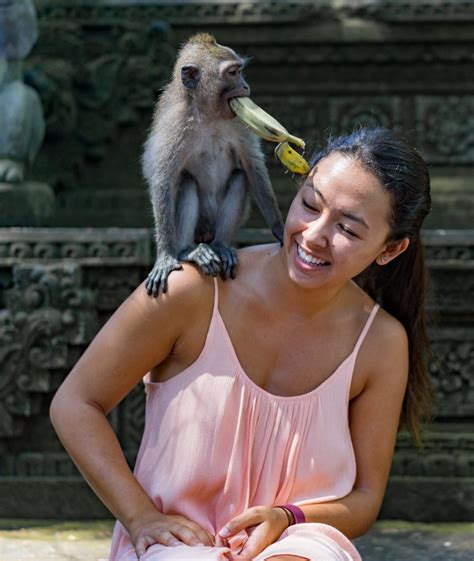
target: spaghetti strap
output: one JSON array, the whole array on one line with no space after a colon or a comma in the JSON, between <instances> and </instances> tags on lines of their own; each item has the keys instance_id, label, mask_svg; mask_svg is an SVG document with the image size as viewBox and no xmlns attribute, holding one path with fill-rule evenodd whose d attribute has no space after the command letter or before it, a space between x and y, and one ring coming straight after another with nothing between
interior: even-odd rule
<instances>
[{"instance_id":1,"label":"spaghetti strap","mask_svg":"<svg viewBox=\"0 0 474 561\"><path fill-rule=\"evenodd\" d=\"M380 305L376 303L373 307L367 320L354 348L353 353L356 356L360 347L363 342L368 331L374 319L377 312L380 307Z\"/></svg>"},{"instance_id":2,"label":"spaghetti strap","mask_svg":"<svg viewBox=\"0 0 474 561\"><path fill-rule=\"evenodd\" d=\"M216 277L213 277L214 289L214 300L213 307L212 318L213 320L218 311L218 305L219 295L218 286L218 282Z\"/></svg>"}]
</instances>

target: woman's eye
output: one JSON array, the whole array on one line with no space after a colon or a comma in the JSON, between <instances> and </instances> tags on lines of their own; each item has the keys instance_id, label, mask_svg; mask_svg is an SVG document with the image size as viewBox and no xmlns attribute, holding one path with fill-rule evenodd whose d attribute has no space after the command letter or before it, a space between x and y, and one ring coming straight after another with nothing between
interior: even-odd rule
<instances>
[{"instance_id":1,"label":"woman's eye","mask_svg":"<svg viewBox=\"0 0 474 561\"><path fill-rule=\"evenodd\" d=\"M346 225L340 224L340 227L342 231L346 233L352 237L354 237L358 238L357 234L345 226Z\"/></svg>"},{"instance_id":2,"label":"woman's eye","mask_svg":"<svg viewBox=\"0 0 474 561\"><path fill-rule=\"evenodd\" d=\"M303 206L309 209L310 210L314 211L318 210L316 208L312 206L303 199Z\"/></svg>"}]
</instances>

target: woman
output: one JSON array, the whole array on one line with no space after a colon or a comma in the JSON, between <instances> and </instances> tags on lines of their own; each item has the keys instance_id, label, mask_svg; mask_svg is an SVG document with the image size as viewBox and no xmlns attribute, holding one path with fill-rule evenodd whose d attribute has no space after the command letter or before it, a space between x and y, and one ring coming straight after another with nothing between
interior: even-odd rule
<instances>
[{"instance_id":1,"label":"woman","mask_svg":"<svg viewBox=\"0 0 474 561\"><path fill-rule=\"evenodd\" d=\"M204 277L190 265L170 277L169 291L158 299L148 298L143 285L137 288L103 328L59 390L52 404L51 419L62 441L90 485L119 521L114 532L110 561L251 559L336 561L361 559L350 539L365 534L377 517L386 485L400 418L418 439L420 418L427 410L429 385L423 362L426 339L424 317L425 273L419 229L430 208L429 179L426 165L417 153L386 129L361 130L348 137L335 139L313 159L312 167L288 212L283 248L276 243L241 250L237 279L227 283ZM133 476L129 469L106 416L146 374L147 408L145 430Z\"/></svg>"}]
</instances>

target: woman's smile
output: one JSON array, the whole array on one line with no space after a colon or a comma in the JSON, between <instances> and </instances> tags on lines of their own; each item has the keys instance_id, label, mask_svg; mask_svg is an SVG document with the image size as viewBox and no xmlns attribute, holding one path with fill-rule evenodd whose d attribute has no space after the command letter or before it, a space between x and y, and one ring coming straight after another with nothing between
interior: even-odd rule
<instances>
[{"instance_id":1,"label":"woman's smile","mask_svg":"<svg viewBox=\"0 0 474 561\"><path fill-rule=\"evenodd\" d=\"M332 265L328 261L314 255L307 250L305 250L295 241L296 249L296 255L300 264L304 269L308 269L312 270L326 268Z\"/></svg>"}]
</instances>

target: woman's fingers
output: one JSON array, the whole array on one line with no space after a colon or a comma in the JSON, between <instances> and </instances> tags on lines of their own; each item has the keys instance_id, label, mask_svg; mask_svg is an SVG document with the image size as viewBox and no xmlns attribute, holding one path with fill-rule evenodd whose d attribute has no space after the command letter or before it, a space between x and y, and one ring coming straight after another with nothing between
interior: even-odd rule
<instances>
[{"instance_id":1,"label":"woman's fingers","mask_svg":"<svg viewBox=\"0 0 474 561\"><path fill-rule=\"evenodd\" d=\"M198 538L200 542L207 546L215 546L215 539L213 535L198 524L193 522L185 525L195 533Z\"/></svg>"},{"instance_id":2,"label":"woman's fingers","mask_svg":"<svg viewBox=\"0 0 474 561\"><path fill-rule=\"evenodd\" d=\"M173 534L166 530L160 529L153 532L139 536L135 544L135 548L138 558L145 554L147 548L156 543L160 543L164 545L170 546L174 546L181 545L181 543Z\"/></svg>"},{"instance_id":3,"label":"woman's fingers","mask_svg":"<svg viewBox=\"0 0 474 561\"><path fill-rule=\"evenodd\" d=\"M178 525L181 525L190 530L195 534L199 542L207 546L213 546L215 543L215 539L213 535L198 524L187 519L183 517L178 516L175 518Z\"/></svg>"},{"instance_id":4,"label":"woman's fingers","mask_svg":"<svg viewBox=\"0 0 474 561\"><path fill-rule=\"evenodd\" d=\"M188 526L181 525L177 525L171 529L172 533L179 539L184 543L191 546L213 546L213 541L206 531L201 528L192 528Z\"/></svg>"},{"instance_id":5,"label":"woman's fingers","mask_svg":"<svg viewBox=\"0 0 474 561\"><path fill-rule=\"evenodd\" d=\"M243 513L234 518L227 522L223 528L218 532L218 535L223 538L227 538L237 533L241 530L257 524L262 521L262 516L260 511L258 507L254 507L247 510Z\"/></svg>"},{"instance_id":6,"label":"woman's fingers","mask_svg":"<svg viewBox=\"0 0 474 561\"><path fill-rule=\"evenodd\" d=\"M241 552L236 556L236 560L251 560L261 552L266 547L272 542L270 525L264 522L257 527L252 533Z\"/></svg>"}]
</instances>

